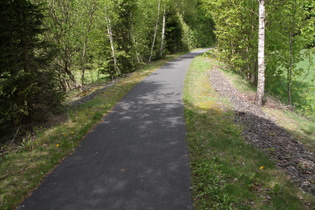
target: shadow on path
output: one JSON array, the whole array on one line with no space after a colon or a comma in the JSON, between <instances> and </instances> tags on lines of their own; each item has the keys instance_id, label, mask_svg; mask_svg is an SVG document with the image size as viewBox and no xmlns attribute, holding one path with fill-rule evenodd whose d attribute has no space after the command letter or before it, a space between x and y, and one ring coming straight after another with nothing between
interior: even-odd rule
<instances>
[{"instance_id":1,"label":"shadow on path","mask_svg":"<svg viewBox=\"0 0 315 210\"><path fill-rule=\"evenodd\" d=\"M20 209L146 209L192 209L192 199L190 193L190 174L188 154L185 138L186 131L183 113L182 96L185 75L193 57L208 50L207 49L185 55L168 63L142 81L126 95L104 119L91 131L87 135L73 154L67 158L50 174L46 177L42 185L34 191L31 197L27 199L21 204Z\"/></svg>"}]
</instances>

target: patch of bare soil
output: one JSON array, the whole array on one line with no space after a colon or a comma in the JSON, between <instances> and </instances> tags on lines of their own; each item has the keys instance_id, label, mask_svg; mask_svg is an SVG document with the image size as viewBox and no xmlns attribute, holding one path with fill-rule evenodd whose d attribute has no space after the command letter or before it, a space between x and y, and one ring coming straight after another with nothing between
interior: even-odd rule
<instances>
[{"instance_id":1,"label":"patch of bare soil","mask_svg":"<svg viewBox=\"0 0 315 210\"><path fill-rule=\"evenodd\" d=\"M218 69L215 68L210 71L210 81L213 88L223 97L229 100L232 108L235 113L235 122L242 125L244 128L243 135L248 143L253 145L260 150L272 158L280 168L284 170L289 176L293 183L305 191L315 195L315 155L306 148L286 130L276 124L275 120L270 117L259 107L253 104L255 95L247 94L242 93L232 86L230 82ZM276 108L281 106L275 102L267 102L266 106Z\"/></svg>"}]
</instances>

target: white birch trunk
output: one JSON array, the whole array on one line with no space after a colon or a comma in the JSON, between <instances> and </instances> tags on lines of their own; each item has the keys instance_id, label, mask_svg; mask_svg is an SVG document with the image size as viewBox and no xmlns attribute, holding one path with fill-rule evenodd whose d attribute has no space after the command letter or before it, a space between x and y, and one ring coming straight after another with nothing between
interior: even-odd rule
<instances>
[{"instance_id":1,"label":"white birch trunk","mask_svg":"<svg viewBox=\"0 0 315 210\"><path fill-rule=\"evenodd\" d=\"M259 23L258 42L258 80L256 97L255 102L256 105L261 106L263 105L263 100L265 89L265 0L259 0Z\"/></svg>"},{"instance_id":2,"label":"white birch trunk","mask_svg":"<svg viewBox=\"0 0 315 210\"><path fill-rule=\"evenodd\" d=\"M82 73L81 78L81 88L84 88L85 71L85 60L87 48L87 40L84 41L84 42L82 54L81 59L81 69Z\"/></svg>"},{"instance_id":3,"label":"white birch trunk","mask_svg":"<svg viewBox=\"0 0 315 210\"><path fill-rule=\"evenodd\" d=\"M95 9L95 4L93 4L91 10L90 8L89 16L89 20L88 25L87 32L84 36L83 49L81 56L81 68L82 72L81 81L81 88L84 88L85 70L86 61L86 57L88 45L89 34L90 34L93 22L93 17Z\"/></svg>"},{"instance_id":4,"label":"white birch trunk","mask_svg":"<svg viewBox=\"0 0 315 210\"><path fill-rule=\"evenodd\" d=\"M160 14L160 10L161 0L159 0L158 3L158 15L156 21L154 33L154 35L151 47L149 62L151 62L153 56L153 52L156 38L158 29L158 26Z\"/></svg>"},{"instance_id":5,"label":"white birch trunk","mask_svg":"<svg viewBox=\"0 0 315 210\"><path fill-rule=\"evenodd\" d=\"M163 54L164 46L165 35L166 19L166 10L164 6L163 19L162 32L161 41L160 54L160 58Z\"/></svg>"},{"instance_id":6,"label":"white birch trunk","mask_svg":"<svg viewBox=\"0 0 315 210\"><path fill-rule=\"evenodd\" d=\"M113 58L114 62L114 68L115 74L116 72L119 76L121 73L117 65L117 60L116 53L114 45L114 41L112 31L110 18L108 17L106 17L107 22L108 22L107 26L107 30L110 42L112 53Z\"/></svg>"},{"instance_id":7,"label":"white birch trunk","mask_svg":"<svg viewBox=\"0 0 315 210\"><path fill-rule=\"evenodd\" d=\"M137 61L139 63L141 63L139 56L139 54L136 47L135 50ZM137 43L136 39L134 39L134 42L135 46L138 46L137 45Z\"/></svg>"}]
</instances>

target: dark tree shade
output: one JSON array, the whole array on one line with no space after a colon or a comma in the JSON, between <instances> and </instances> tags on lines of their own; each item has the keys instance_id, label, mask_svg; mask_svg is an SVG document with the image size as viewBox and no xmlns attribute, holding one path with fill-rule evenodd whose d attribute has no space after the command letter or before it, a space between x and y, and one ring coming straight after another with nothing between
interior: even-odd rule
<instances>
[{"instance_id":1,"label":"dark tree shade","mask_svg":"<svg viewBox=\"0 0 315 210\"><path fill-rule=\"evenodd\" d=\"M18 127L28 127L38 121L42 120L46 113L50 112L60 106L63 96L58 87L54 71L48 70L49 63L53 56L52 46L40 40L40 35L43 31L42 26L42 22L43 16L39 7L26 0L7 0L0 2L0 19L1 23L0 28L0 136L4 137L9 135Z\"/></svg>"}]
</instances>

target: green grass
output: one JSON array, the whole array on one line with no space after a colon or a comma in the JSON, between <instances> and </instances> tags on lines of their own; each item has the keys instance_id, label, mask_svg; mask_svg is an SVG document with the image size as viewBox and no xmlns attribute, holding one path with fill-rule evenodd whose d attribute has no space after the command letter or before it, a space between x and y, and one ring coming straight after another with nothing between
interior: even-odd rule
<instances>
[{"instance_id":1,"label":"green grass","mask_svg":"<svg viewBox=\"0 0 315 210\"><path fill-rule=\"evenodd\" d=\"M287 130L299 141L310 150L315 153L315 119L309 119L294 112L289 110L283 109L272 109L264 108L265 112L266 112L271 116L276 119L278 124L283 127Z\"/></svg>"},{"instance_id":2,"label":"green grass","mask_svg":"<svg viewBox=\"0 0 315 210\"><path fill-rule=\"evenodd\" d=\"M3 148L7 151L0 158L0 209L14 209L28 195L31 190L38 186L44 176L48 173L66 156L73 152L78 143L93 126L98 123L105 114L109 112L112 108L127 92L144 78L166 62L171 60L179 55L172 55L163 60L156 61L143 66L136 72L126 78L122 78L117 84L107 89L107 91L96 97L92 100L74 109L70 110L67 114L67 120L52 128L39 131L35 134L30 135L23 140L18 146L14 146L4 145Z\"/></svg>"},{"instance_id":3,"label":"green grass","mask_svg":"<svg viewBox=\"0 0 315 210\"><path fill-rule=\"evenodd\" d=\"M304 193L290 183L287 178L266 155L244 141L241 135L242 128L234 124L234 117L232 111L223 111L222 106L223 102L218 103L219 99L215 91L212 89L208 79L208 71L216 62L213 58L209 59L199 55L193 62L187 75L184 96L186 124L188 133L187 138L189 146L192 172L192 190L195 209L306 209L311 208L308 204L314 205L314 199L309 195Z\"/></svg>"}]
</instances>

